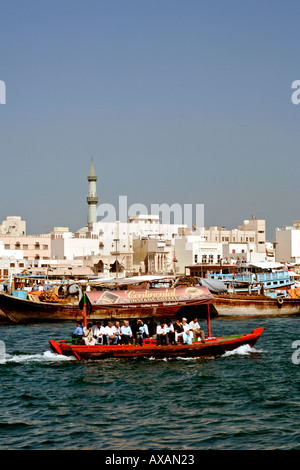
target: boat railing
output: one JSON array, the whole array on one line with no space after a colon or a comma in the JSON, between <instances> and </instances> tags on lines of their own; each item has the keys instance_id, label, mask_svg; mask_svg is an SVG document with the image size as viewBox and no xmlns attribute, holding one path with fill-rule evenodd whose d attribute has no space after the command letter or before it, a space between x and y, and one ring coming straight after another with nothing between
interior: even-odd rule
<instances>
[{"instance_id":1,"label":"boat railing","mask_svg":"<svg viewBox=\"0 0 300 470\"><path fill-rule=\"evenodd\" d=\"M267 281L277 280L281 280L285 279L290 280L290 276L288 271L280 271L278 272L274 272L258 273L256 274L257 280L262 282Z\"/></svg>"},{"instance_id":2,"label":"boat railing","mask_svg":"<svg viewBox=\"0 0 300 470\"><path fill-rule=\"evenodd\" d=\"M209 279L217 279L225 281L252 282L250 283L257 282L266 282L270 281L283 280L290 281L292 280L288 271L279 271L277 272L265 272L255 273L238 273L234 275L233 273L228 274L219 273L209 274Z\"/></svg>"}]
</instances>

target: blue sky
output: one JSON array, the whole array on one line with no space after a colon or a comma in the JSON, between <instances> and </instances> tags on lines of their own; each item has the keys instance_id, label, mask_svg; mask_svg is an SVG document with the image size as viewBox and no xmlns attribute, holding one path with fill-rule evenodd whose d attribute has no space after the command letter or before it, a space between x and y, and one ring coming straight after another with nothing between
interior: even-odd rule
<instances>
[{"instance_id":1,"label":"blue sky","mask_svg":"<svg viewBox=\"0 0 300 470\"><path fill-rule=\"evenodd\" d=\"M98 178L97 189L100 203L118 204L119 195L127 195L129 204L140 203L148 206L155 203L205 204L205 225L223 225L229 228L237 227L254 212L257 218L266 218L268 239L273 240L276 227L300 219L299 202L299 143L300 107L291 103L292 81L300 79L299 32L300 3L296 1L225 1L132 0L88 1L70 0L35 1L1 0L0 79L6 82L6 105L0 105L1 204L0 221L8 215L19 215L26 220L28 233L41 233L52 230L53 226L69 226L74 232L87 223L87 180L92 156Z\"/></svg>"}]
</instances>

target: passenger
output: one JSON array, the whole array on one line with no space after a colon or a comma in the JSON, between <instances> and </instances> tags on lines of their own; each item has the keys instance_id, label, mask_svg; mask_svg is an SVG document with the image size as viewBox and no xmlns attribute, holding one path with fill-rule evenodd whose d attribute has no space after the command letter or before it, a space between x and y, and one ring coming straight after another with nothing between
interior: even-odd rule
<instances>
[{"instance_id":1,"label":"passenger","mask_svg":"<svg viewBox=\"0 0 300 470\"><path fill-rule=\"evenodd\" d=\"M82 325L80 321L78 321L77 324L77 326L73 334L72 333L72 338L75 339L82 340L83 334L83 329Z\"/></svg>"},{"instance_id":2,"label":"passenger","mask_svg":"<svg viewBox=\"0 0 300 470\"><path fill-rule=\"evenodd\" d=\"M178 342L178 338L181 337L182 339L182 343L186 345L187 335L184 330L182 323L180 323L179 319L176 319L174 326L175 336L175 341L176 345Z\"/></svg>"},{"instance_id":3,"label":"passenger","mask_svg":"<svg viewBox=\"0 0 300 470\"><path fill-rule=\"evenodd\" d=\"M157 332L157 346L167 345L169 344L168 339L166 327L166 324L164 320L163 319L157 327L156 334Z\"/></svg>"},{"instance_id":4,"label":"passenger","mask_svg":"<svg viewBox=\"0 0 300 470\"><path fill-rule=\"evenodd\" d=\"M133 340L133 336L131 328L129 325L129 321L125 320L124 323L121 328L121 344L131 344Z\"/></svg>"},{"instance_id":5,"label":"passenger","mask_svg":"<svg viewBox=\"0 0 300 470\"><path fill-rule=\"evenodd\" d=\"M186 318L182 318L182 324L181 322L184 332L187 334L189 334L189 323L188 325L187 320Z\"/></svg>"},{"instance_id":6,"label":"passenger","mask_svg":"<svg viewBox=\"0 0 300 470\"><path fill-rule=\"evenodd\" d=\"M83 340L86 345L93 345L95 344L95 340L93 336L92 328L92 324L90 323L89 323L86 325L88 326L83 328Z\"/></svg>"},{"instance_id":7,"label":"passenger","mask_svg":"<svg viewBox=\"0 0 300 470\"><path fill-rule=\"evenodd\" d=\"M173 346L175 343L175 334L174 327L171 320L168 320L167 322L166 329L168 341L169 344L170 342Z\"/></svg>"},{"instance_id":8,"label":"passenger","mask_svg":"<svg viewBox=\"0 0 300 470\"><path fill-rule=\"evenodd\" d=\"M112 344L117 344L118 338L118 337L119 336L115 335L115 331L113 327L113 322L112 324L111 320L105 328L106 345L110 345L110 340L112 340Z\"/></svg>"},{"instance_id":9,"label":"passenger","mask_svg":"<svg viewBox=\"0 0 300 470\"><path fill-rule=\"evenodd\" d=\"M105 329L99 320L98 322L97 320L96 325L95 324L92 328L93 336L96 342L96 344L103 344L103 340L105 333Z\"/></svg>"},{"instance_id":10,"label":"passenger","mask_svg":"<svg viewBox=\"0 0 300 470\"><path fill-rule=\"evenodd\" d=\"M112 328L113 328L114 333L116 338L116 342L112 343L115 344L120 344L121 342L121 331L120 322L118 321L116 321Z\"/></svg>"},{"instance_id":11,"label":"passenger","mask_svg":"<svg viewBox=\"0 0 300 470\"><path fill-rule=\"evenodd\" d=\"M189 325L186 318L182 318L182 326L186 335L186 343L188 344L192 344L192 336L190 334L190 330Z\"/></svg>"},{"instance_id":12,"label":"passenger","mask_svg":"<svg viewBox=\"0 0 300 470\"><path fill-rule=\"evenodd\" d=\"M204 343L205 341L205 335L204 331L200 329L200 326L197 320L197 318L193 318L195 319L189 323L190 333L190 335L195 342L198 338L199 337L201 338L201 342Z\"/></svg>"},{"instance_id":13,"label":"passenger","mask_svg":"<svg viewBox=\"0 0 300 470\"><path fill-rule=\"evenodd\" d=\"M139 343L140 346L143 346L143 339L145 338L149 338L149 333L147 324L144 324L142 320L140 319L137 320L137 325L138 329L136 333L136 347Z\"/></svg>"}]
</instances>

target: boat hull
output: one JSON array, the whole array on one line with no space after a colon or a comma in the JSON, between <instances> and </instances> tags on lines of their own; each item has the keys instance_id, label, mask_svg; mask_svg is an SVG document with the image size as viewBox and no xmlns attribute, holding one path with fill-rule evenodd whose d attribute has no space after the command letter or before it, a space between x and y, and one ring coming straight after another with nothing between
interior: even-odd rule
<instances>
[{"instance_id":1,"label":"boat hull","mask_svg":"<svg viewBox=\"0 0 300 470\"><path fill-rule=\"evenodd\" d=\"M126 358L149 357L158 359L184 357L182 358L211 357L221 356L226 352L247 344L252 347L262 335L263 328L258 328L247 334L237 335L225 337L211 338L206 339L205 343L196 342L191 345L180 345L156 346L155 340L149 341L149 344L144 343L144 346L126 345L111 345L107 346L95 345L91 346L85 345L76 345L69 342L67 340L57 341L50 340L49 343L52 350L58 354L62 355L75 357L79 360L84 359L99 360L111 358Z\"/></svg>"},{"instance_id":2,"label":"boat hull","mask_svg":"<svg viewBox=\"0 0 300 470\"><path fill-rule=\"evenodd\" d=\"M240 295L215 295L213 304L218 316L287 316L300 314L300 299L298 298L274 299L266 296L246 295L242 294Z\"/></svg>"},{"instance_id":3,"label":"boat hull","mask_svg":"<svg viewBox=\"0 0 300 470\"><path fill-rule=\"evenodd\" d=\"M82 320L83 317L82 312L78 305L44 302L37 302L25 299L14 297L10 295L1 293L0 296L0 308L6 316L6 318L12 322L18 323L25 322L55 322L59 320L74 320L72 321Z\"/></svg>"},{"instance_id":4,"label":"boat hull","mask_svg":"<svg viewBox=\"0 0 300 470\"><path fill-rule=\"evenodd\" d=\"M115 320L136 319L140 318L147 319L174 318L180 309L205 305L213 301L213 297L207 289L202 287L186 287L188 288L166 289L149 289L136 291L95 291L86 293L87 302L86 317L88 321L99 320ZM2 293L0 295L0 308L5 314L8 319L13 322L46 322L68 320L74 321L83 320L83 304L77 305L54 302L33 301ZM118 298L118 303L111 300Z\"/></svg>"},{"instance_id":5,"label":"boat hull","mask_svg":"<svg viewBox=\"0 0 300 470\"><path fill-rule=\"evenodd\" d=\"M9 322L9 319L5 313L1 310L0 311L0 323L4 323Z\"/></svg>"},{"instance_id":6,"label":"boat hull","mask_svg":"<svg viewBox=\"0 0 300 470\"><path fill-rule=\"evenodd\" d=\"M68 305L59 303L41 302L37 302L25 299L18 298L4 294L0 294L0 322L26 323L68 321L74 321L83 320L83 310L77 305ZM92 310L89 310L86 315L88 321L99 320L120 320L130 319L163 317L174 317L181 306L174 307L154 308L120 308L116 309L112 308Z\"/></svg>"}]
</instances>

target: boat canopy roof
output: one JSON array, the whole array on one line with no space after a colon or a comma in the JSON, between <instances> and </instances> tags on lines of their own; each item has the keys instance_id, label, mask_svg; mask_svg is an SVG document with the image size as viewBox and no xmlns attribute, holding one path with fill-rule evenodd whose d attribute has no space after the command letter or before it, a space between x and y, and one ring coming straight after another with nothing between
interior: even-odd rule
<instances>
[{"instance_id":1,"label":"boat canopy roof","mask_svg":"<svg viewBox=\"0 0 300 470\"><path fill-rule=\"evenodd\" d=\"M264 269L280 269L287 267L283 264L278 262L267 261L263 261L261 262L257 262L248 264L248 268L249 267Z\"/></svg>"},{"instance_id":2,"label":"boat canopy roof","mask_svg":"<svg viewBox=\"0 0 300 470\"><path fill-rule=\"evenodd\" d=\"M106 278L89 279L88 282L91 286L108 286L106 287L113 286L125 286L131 284L141 284L145 282L153 283L152 282L174 281L174 276L152 275L142 275L140 276L135 276L127 278Z\"/></svg>"},{"instance_id":3,"label":"boat canopy roof","mask_svg":"<svg viewBox=\"0 0 300 470\"><path fill-rule=\"evenodd\" d=\"M188 286L180 287L143 289L131 290L117 290L87 291L85 294L87 300L93 309L106 308L120 308L141 307L152 308L158 306L163 306L168 307L175 306L178 308L182 305L193 305L208 304L213 302L214 298L211 292L204 286ZM81 299L80 306L82 306L84 299Z\"/></svg>"}]
</instances>

